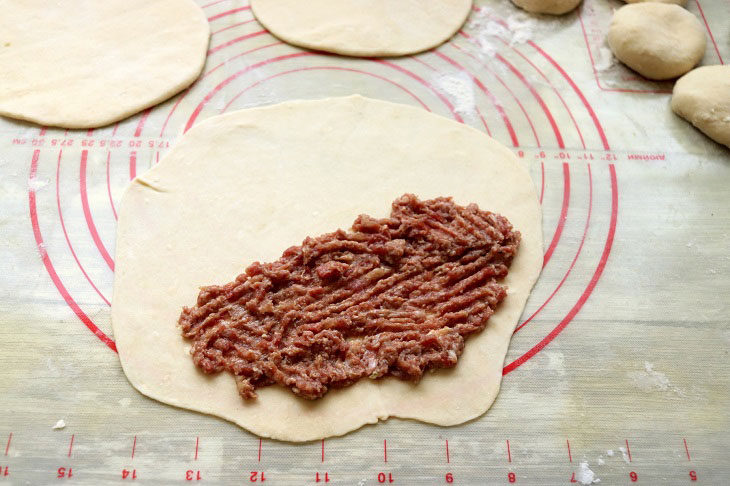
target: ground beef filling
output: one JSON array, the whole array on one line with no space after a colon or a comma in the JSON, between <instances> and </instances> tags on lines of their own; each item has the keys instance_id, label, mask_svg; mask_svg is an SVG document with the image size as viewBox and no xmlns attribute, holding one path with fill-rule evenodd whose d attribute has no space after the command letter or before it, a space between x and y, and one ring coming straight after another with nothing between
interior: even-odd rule
<instances>
[{"instance_id":1,"label":"ground beef filling","mask_svg":"<svg viewBox=\"0 0 730 486\"><path fill-rule=\"evenodd\" d=\"M329 389L346 387L365 377L375 379L389 375L417 383L427 369L455 367L468 336L482 330L497 306L506 296L506 287L498 282L505 277L521 238L505 217L479 209L474 203L464 208L446 197L423 201L408 193L393 202L390 218L376 219L363 214L356 219L350 231L338 231L313 238L286 250L278 261L252 264L231 283L201 288L195 307L183 309L179 322L184 336L192 341L191 353L195 364L206 373L232 372L243 399L255 399L257 388L273 384L289 387L295 394L308 399L321 398Z\"/></svg>"}]
</instances>

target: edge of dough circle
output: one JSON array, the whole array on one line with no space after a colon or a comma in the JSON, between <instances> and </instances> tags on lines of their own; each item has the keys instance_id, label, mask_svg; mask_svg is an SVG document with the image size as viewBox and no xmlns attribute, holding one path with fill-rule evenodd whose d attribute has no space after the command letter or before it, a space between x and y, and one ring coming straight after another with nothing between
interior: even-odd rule
<instances>
[{"instance_id":1,"label":"edge of dough circle","mask_svg":"<svg viewBox=\"0 0 730 486\"><path fill-rule=\"evenodd\" d=\"M129 381L142 393L161 402L221 417L263 437L292 441L307 441L340 435L393 416L442 425L457 425L484 414L497 396L510 339L543 263L542 214L535 187L524 163L504 146L475 129L415 107L354 96L312 101L296 101L215 116L193 126L152 169L132 181L123 195L119 213L112 323L121 362ZM229 372L207 375L196 369L177 323L182 306L195 304L200 286L230 282L253 261L275 261L286 248L311 236L348 228L360 213L382 218L389 214L392 201L409 191L424 199L451 195L457 204L477 203L481 209L502 213L522 235L521 245L505 280L509 293L481 332L469 338L457 367L429 372L418 385L388 377L376 381L364 379L349 387L333 390L317 401L306 400L277 385L258 389L258 398L244 403Z\"/></svg>"},{"instance_id":2,"label":"edge of dough circle","mask_svg":"<svg viewBox=\"0 0 730 486\"><path fill-rule=\"evenodd\" d=\"M471 10L472 0L258 0L251 0L251 8L257 20L275 36L290 44L310 49L351 56L366 57L399 56L417 53L436 47L451 38L465 22Z\"/></svg>"},{"instance_id":3,"label":"edge of dough circle","mask_svg":"<svg viewBox=\"0 0 730 486\"><path fill-rule=\"evenodd\" d=\"M191 0L107 0L80 2L31 0L19 1L0 1L0 115L48 126L71 128L96 128L117 122L167 99L191 85L198 77L204 66L209 39L209 24L201 8Z\"/></svg>"}]
</instances>

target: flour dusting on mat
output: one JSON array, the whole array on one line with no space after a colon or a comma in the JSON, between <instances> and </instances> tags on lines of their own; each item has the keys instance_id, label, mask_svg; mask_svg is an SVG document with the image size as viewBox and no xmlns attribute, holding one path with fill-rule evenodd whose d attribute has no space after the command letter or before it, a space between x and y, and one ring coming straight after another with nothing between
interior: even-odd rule
<instances>
[{"instance_id":1,"label":"flour dusting on mat","mask_svg":"<svg viewBox=\"0 0 730 486\"><path fill-rule=\"evenodd\" d=\"M30 190L34 192L36 192L44 187L48 185L49 181L48 179L42 180L35 177L28 179L28 185Z\"/></svg>"},{"instance_id":2,"label":"flour dusting on mat","mask_svg":"<svg viewBox=\"0 0 730 486\"><path fill-rule=\"evenodd\" d=\"M629 458L627 449L624 447L619 447L619 451L621 452L622 458L626 464L630 464L630 458Z\"/></svg>"},{"instance_id":3,"label":"flour dusting on mat","mask_svg":"<svg viewBox=\"0 0 730 486\"><path fill-rule=\"evenodd\" d=\"M435 80L438 87L451 98L454 105L454 111L462 115L470 116L475 114L475 106L476 102L475 98L474 83L471 76L463 71L455 73L439 75Z\"/></svg>"},{"instance_id":4,"label":"flour dusting on mat","mask_svg":"<svg viewBox=\"0 0 730 486\"><path fill-rule=\"evenodd\" d=\"M654 370L654 365L646 360L644 363L644 371L639 371L629 372L628 374L632 379L635 385L640 389L646 392L651 392L655 391L664 392L670 392L682 397L686 396L683 391L672 384L666 374Z\"/></svg>"},{"instance_id":5,"label":"flour dusting on mat","mask_svg":"<svg viewBox=\"0 0 730 486\"><path fill-rule=\"evenodd\" d=\"M607 46L601 46L598 51L597 57L594 66L597 71L601 72L606 71L610 69L616 64L616 60L611 51Z\"/></svg>"},{"instance_id":6,"label":"flour dusting on mat","mask_svg":"<svg viewBox=\"0 0 730 486\"><path fill-rule=\"evenodd\" d=\"M473 30L473 40L479 47L483 55L494 56L506 44L510 46L525 43L532 39L536 21L522 12L510 15L505 19L501 19L491 14L489 7L480 7L473 15L468 27Z\"/></svg>"},{"instance_id":7,"label":"flour dusting on mat","mask_svg":"<svg viewBox=\"0 0 730 486\"><path fill-rule=\"evenodd\" d=\"M65 420L61 419L56 422L56 423L52 428L52 430L60 430L65 428L66 426Z\"/></svg>"},{"instance_id":8,"label":"flour dusting on mat","mask_svg":"<svg viewBox=\"0 0 730 486\"><path fill-rule=\"evenodd\" d=\"M588 485L597 484L601 481L596 475L589 467L588 461L584 460L579 464L579 469L577 473L576 478L582 485Z\"/></svg>"}]
</instances>

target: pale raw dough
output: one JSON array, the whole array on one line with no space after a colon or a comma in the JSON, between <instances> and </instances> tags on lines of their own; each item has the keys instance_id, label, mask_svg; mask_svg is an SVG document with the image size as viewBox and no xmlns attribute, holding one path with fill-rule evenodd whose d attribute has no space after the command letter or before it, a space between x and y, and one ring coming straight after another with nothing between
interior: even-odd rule
<instances>
[{"instance_id":1,"label":"pale raw dough","mask_svg":"<svg viewBox=\"0 0 730 486\"><path fill-rule=\"evenodd\" d=\"M705 52L706 39L703 27L699 20L691 13L677 5L648 2L625 5L616 11L612 20L608 35L608 43L615 56L622 62L645 77L658 80L671 79L686 73L700 62Z\"/></svg>"},{"instance_id":2,"label":"pale raw dough","mask_svg":"<svg viewBox=\"0 0 730 486\"><path fill-rule=\"evenodd\" d=\"M537 13L557 15L565 14L575 9L580 4L582 0L512 0L513 3L519 7L531 13Z\"/></svg>"},{"instance_id":3,"label":"pale raw dough","mask_svg":"<svg viewBox=\"0 0 730 486\"><path fill-rule=\"evenodd\" d=\"M91 128L110 124L163 101L190 85L198 76L204 64L209 36L208 22L201 9L190 0L0 0L0 115L33 122L43 125L71 128Z\"/></svg>"},{"instance_id":4,"label":"pale raw dough","mask_svg":"<svg viewBox=\"0 0 730 486\"><path fill-rule=\"evenodd\" d=\"M693 70L679 79L675 84L672 96L671 105L674 112L687 120L708 136L719 143L730 147L730 66L724 65L716 65L712 66L704 66Z\"/></svg>"},{"instance_id":5,"label":"pale raw dough","mask_svg":"<svg viewBox=\"0 0 730 486\"><path fill-rule=\"evenodd\" d=\"M634 3L651 2L666 3L679 5L685 7L687 6L688 0L623 0L627 3Z\"/></svg>"},{"instance_id":6,"label":"pale raw dough","mask_svg":"<svg viewBox=\"0 0 730 486\"><path fill-rule=\"evenodd\" d=\"M413 107L354 96L317 101L296 101L214 117L194 126L154 168L135 179L124 193L119 214L112 323L122 365L130 382L142 393L163 402L223 417L261 436L292 441L305 441L343 434L394 415L444 425L459 424L485 413L499 391L503 364L511 335L542 265L541 209L527 168L505 147L474 129ZM521 246L505 280L510 292L481 333L470 338L456 368L429 373L417 386L391 377L379 381L363 380L348 388L330 391L323 399L309 402L278 386L260 388L255 402L243 403L231 374L205 375L195 367L176 323L183 305L194 305L200 285L228 283L253 261L275 261L288 246L301 243L305 237L348 228L359 213L385 218L394 199L409 191L423 199L452 195L458 204L476 203L483 209L503 213L522 234Z\"/></svg>"},{"instance_id":7,"label":"pale raw dough","mask_svg":"<svg viewBox=\"0 0 730 486\"><path fill-rule=\"evenodd\" d=\"M420 52L438 46L453 36L464 23L472 8L472 0L267 0L251 0L251 8L258 21L275 36L293 45L351 56L373 57L382 56L400 56Z\"/></svg>"}]
</instances>

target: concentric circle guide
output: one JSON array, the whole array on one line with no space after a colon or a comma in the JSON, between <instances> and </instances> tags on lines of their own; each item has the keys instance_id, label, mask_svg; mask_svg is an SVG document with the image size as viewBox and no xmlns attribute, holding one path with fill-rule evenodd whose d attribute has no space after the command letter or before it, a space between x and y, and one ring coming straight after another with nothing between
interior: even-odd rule
<instances>
[{"instance_id":1,"label":"concentric circle guide","mask_svg":"<svg viewBox=\"0 0 730 486\"><path fill-rule=\"evenodd\" d=\"M618 213L618 183L614 164L594 181L591 163L553 162L543 149L560 151L551 158L570 156L571 150L601 153L611 150L607 136L592 106L567 71L533 40L516 46L499 37L493 40L500 49L493 57L485 55L466 27L440 48L410 58L362 60L291 48L270 35L255 21L248 6L231 8L209 16L212 32L208 61L199 81L179 96L132 119L107 129L87 131L84 137L65 131L61 139L43 127L36 138L62 146L35 148L30 157L29 208L34 237L46 270L63 299L88 329L112 350L117 350L106 323L98 324L89 316L68 281L69 277L87 285L104 305L110 305L113 258L113 231L100 232L99 227L112 228L116 215L115 200L126 182L120 173L120 161L126 158L128 180L135 177L142 157L155 164L177 132L172 127L182 125L185 132L200 119L231 110L295 97L284 91L291 86L315 86L314 97L329 95L331 85L316 93L318 80L362 87L361 93L390 97L468 123L517 150L521 156L537 151L536 159L529 162L546 205L558 198L560 207L559 217L546 229L545 269L563 274L557 284L534 295L546 294L541 303L533 298L516 332L532 324L571 278L578 259L595 259L593 272L583 275L585 283L554 327L545 326L521 354L506 364L504 374L514 371L556 338L586 303L605 268L611 249ZM596 255L583 254L584 241L589 236L595 182L612 197L603 253ZM40 213L36 204L35 181L47 177L55 182L56 195L55 214ZM42 230L47 224L59 224L67 247L49 255ZM581 239L570 249L562 238L564 229L582 219ZM83 219L63 217L72 200L81 206ZM76 276L62 276L56 269L70 259L77 269ZM471 85L470 105L464 106L463 93L458 89ZM571 194L571 182L589 190L583 195ZM556 251L574 254L558 262L552 258ZM79 246L94 247L96 254L77 251ZM90 158L96 158L94 174L89 174ZM100 265L106 269L103 275L89 270ZM557 175L557 181L546 180L546 176ZM492 20L506 26L503 19L496 17ZM543 82L550 90L538 89ZM239 21L228 24L232 15ZM98 197L104 190L108 197Z\"/></svg>"}]
</instances>

